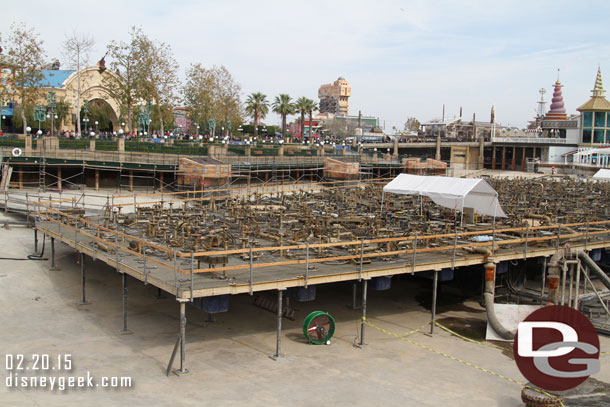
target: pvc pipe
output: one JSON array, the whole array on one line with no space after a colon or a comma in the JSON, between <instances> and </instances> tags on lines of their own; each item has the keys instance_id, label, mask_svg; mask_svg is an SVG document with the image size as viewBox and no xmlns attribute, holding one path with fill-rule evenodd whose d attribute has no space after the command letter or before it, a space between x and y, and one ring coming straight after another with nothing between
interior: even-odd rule
<instances>
[{"instance_id":1,"label":"pvc pipe","mask_svg":"<svg viewBox=\"0 0 610 407\"><path fill-rule=\"evenodd\" d=\"M487 318L491 326L494 330L501 338L509 340L514 339L515 335L515 331L510 331L504 327L498 319L495 313L494 304L495 276L496 265L490 261L484 265L485 271L485 287L484 296Z\"/></svg>"}]
</instances>

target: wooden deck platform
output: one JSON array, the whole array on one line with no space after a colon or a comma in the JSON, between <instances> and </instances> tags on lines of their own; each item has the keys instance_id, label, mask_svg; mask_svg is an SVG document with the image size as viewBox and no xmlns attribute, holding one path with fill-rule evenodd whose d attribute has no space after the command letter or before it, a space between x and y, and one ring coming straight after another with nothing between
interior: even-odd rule
<instances>
[{"instance_id":1,"label":"wooden deck platform","mask_svg":"<svg viewBox=\"0 0 610 407\"><path fill-rule=\"evenodd\" d=\"M417 243L413 244L418 238L420 243L431 237L423 236L310 245L305 250L308 256L303 260L304 245L297 246L259 247L251 250L258 257L250 261L250 249L195 253L186 253L160 246L152 241L145 241L124 231L118 233L106 230L104 237L97 237L103 227L91 221L85 221L77 227L47 216L45 220L36 221L36 229L48 237L58 240L94 259L100 260L121 272L159 288L183 300L226 294L236 294L387 276L483 264L487 261L484 254L467 253L464 248L487 247L492 253L493 262L551 256L568 241L571 248L587 250L610 247L610 221L592 222L586 225L569 225L574 228L587 229L571 234L551 234L559 229L556 225L531 229L545 232L545 236L519 238L480 243L471 240L473 236L489 232L466 232L457 236L451 245L417 248ZM382 250L345 255L345 245L371 244L411 240L411 248L386 252ZM213 268L202 262L197 264L204 256L230 254L226 265ZM324 247L330 250L341 245L344 254L316 257L316 249ZM293 259L279 258L279 250L299 250L300 256ZM148 248L144 253L138 249L130 248L129 243L132 239ZM495 232L505 232L510 229L499 229ZM62 218L78 219L68 215ZM595 231L587 230L594 225ZM118 253L113 249L118 244ZM451 236L444 235L445 240Z\"/></svg>"}]
</instances>

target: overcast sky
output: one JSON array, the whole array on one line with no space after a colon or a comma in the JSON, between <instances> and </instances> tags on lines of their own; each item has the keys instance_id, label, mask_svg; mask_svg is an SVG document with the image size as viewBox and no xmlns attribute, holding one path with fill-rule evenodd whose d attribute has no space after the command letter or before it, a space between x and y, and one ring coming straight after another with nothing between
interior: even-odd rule
<instances>
[{"instance_id":1,"label":"overcast sky","mask_svg":"<svg viewBox=\"0 0 610 407\"><path fill-rule=\"evenodd\" d=\"M0 29L5 48L11 22L24 22L41 34L48 59L61 58L62 42L71 31L94 36L97 45L89 60L93 63L102 56L111 40L127 40L130 25L140 26L149 37L171 45L178 63L181 78L189 64L199 62L206 66L225 65L241 85L244 95L259 91L272 100L278 93L287 93L294 98L304 96L316 99L319 86L344 76L353 87L348 113L376 116L386 123L386 132L394 126L402 128L407 118L413 116L422 122L440 116L445 103L447 117L457 116L462 105L464 117L470 119L475 112L478 120L489 120L490 106L495 105L497 122L524 127L534 116L539 88L546 88L549 101L559 67L567 113L576 113L576 108L588 100L599 65L605 75L606 87L610 89L610 1L604 0L508 0L504 1L482 0L373 0L365 1L313 0L297 2L286 0L171 0L34 1L22 0L4 4L0 16ZM272 124L280 122L276 116L270 115L265 122Z\"/></svg>"}]
</instances>

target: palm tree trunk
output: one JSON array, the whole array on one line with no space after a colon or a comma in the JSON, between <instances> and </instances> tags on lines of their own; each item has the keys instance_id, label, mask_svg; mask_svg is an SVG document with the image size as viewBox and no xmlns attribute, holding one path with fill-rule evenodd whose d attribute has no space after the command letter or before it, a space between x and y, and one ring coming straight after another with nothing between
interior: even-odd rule
<instances>
[{"instance_id":1,"label":"palm tree trunk","mask_svg":"<svg viewBox=\"0 0 610 407\"><path fill-rule=\"evenodd\" d=\"M160 113L160 127L161 137L163 137L164 133L164 124L162 115Z\"/></svg>"},{"instance_id":2,"label":"palm tree trunk","mask_svg":"<svg viewBox=\"0 0 610 407\"><path fill-rule=\"evenodd\" d=\"M304 140L304 122L305 112L303 111L301 111L301 117L300 128L300 132L302 140Z\"/></svg>"},{"instance_id":3,"label":"palm tree trunk","mask_svg":"<svg viewBox=\"0 0 610 407\"><path fill-rule=\"evenodd\" d=\"M285 138L286 134L286 114L282 114L282 137Z\"/></svg>"},{"instance_id":4,"label":"palm tree trunk","mask_svg":"<svg viewBox=\"0 0 610 407\"><path fill-rule=\"evenodd\" d=\"M257 137L257 125L258 113L258 109L255 109L254 114L254 118L253 123L254 121L254 127L253 138L256 139Z\"/></svg>"}]
</instances>

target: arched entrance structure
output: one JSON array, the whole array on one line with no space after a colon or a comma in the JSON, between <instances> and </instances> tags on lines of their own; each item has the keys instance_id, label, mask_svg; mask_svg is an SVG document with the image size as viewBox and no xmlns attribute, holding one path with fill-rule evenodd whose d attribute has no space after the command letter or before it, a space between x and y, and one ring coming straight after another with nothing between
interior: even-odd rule
<instances>
[{"instance_id":1,"label":"arched entrance structure","mask_svg":"<svg viewBox=\"0 0 610 407\"><path fill-rule=\"evenodd\" d=\"M115 75L109 69L100 74L98 66L90 66L80 70L81 108L85 100L92 101L98 101L107 104L113 112L111 121L112 131L118 131L121 127L118 118L120 115L120 105L104 84L104 76L109 75ZM44 91L56 91L56 100L63 100L69 107L69 111L67 119L61 124L61 131L77 131L78 103L77 104L78 95L78 71L56 71L58 74L54 76L52 71L46 71L54 78L59 80L49 80L43 87ZM81 126L83 126L83 117L81 117ZM65 76L65 80L61 81Z\"/></svg>"}]
</instances>

